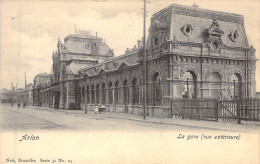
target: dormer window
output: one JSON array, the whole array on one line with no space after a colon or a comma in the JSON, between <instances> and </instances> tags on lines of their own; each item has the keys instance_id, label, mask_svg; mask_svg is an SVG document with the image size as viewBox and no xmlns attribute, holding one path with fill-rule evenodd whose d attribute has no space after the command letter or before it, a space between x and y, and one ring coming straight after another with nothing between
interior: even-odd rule
<instances>
[{"instance_id":1,"label":"dormer window","mask_svg":"<svg viewBox=\"0 0 260 164\"><path fill-rule=\"evenodd\" d=\"M193 28L192 27L190 24L188 24L182 27L182 29L183 33L187 36L191 35L192 33Z\"/></svg>"},{"instance_id":2,"label":"dormer window","mask_svg":"<svg viewBox=\"0 0 260 164\"><path fill-rule=\"evenodd\" d=\"M236 42L239 36L238 31L237 33L237 29L236 31L230 33L229 35L230 39L234 42Z\"/></svg>"},{"instance_id":3,"label":"dormer window","mask_svg":"<svg viewBox=\"0 0 260 164\"><path fill-rule=\"evenodd\" d=\"M90 43L88 43L84 46L88 49L92 48L91 47Z\"/></svg>"}]
</instances>

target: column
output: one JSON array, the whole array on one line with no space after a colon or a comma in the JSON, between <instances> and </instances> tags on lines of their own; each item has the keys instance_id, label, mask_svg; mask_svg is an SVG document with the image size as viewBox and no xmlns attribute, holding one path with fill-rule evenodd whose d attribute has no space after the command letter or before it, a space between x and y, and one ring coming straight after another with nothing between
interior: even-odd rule
<instances>
[{"instance_id":1,"label":"column","mask_svg":"<svg viewBox=\"0 0 260 164\"><path fill-rule=\"evenodd\" d=\"M73 80L69 80L71 81L67 81L67 96L66 109L75 109L76 105L75 107L76 104L75 103L75 88L76 90L75 85L75 81Z\"/></svg>"}]
</instances>

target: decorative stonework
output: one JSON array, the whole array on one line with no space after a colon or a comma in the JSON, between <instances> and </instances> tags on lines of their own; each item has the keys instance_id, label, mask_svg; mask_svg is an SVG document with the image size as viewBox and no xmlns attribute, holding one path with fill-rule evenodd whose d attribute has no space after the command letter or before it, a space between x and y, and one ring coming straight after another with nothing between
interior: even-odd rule
<instances>
[{"instance_id":1,"label":"decorative stonework","mask_svg":"<svg viewBox=\"0 0 260 164\"><path fill-rule=\"evenodd\" d=\"M222 44L222 40L221 38L224 34L225 33L221 30L219 25L217 21L215 20L217 19L214 19L209 29L207 29L204 33L205 41L208 45L210 48L211 52L217 53L220 52L220 49L223 43Z\"/></svg>"}]
</instances>

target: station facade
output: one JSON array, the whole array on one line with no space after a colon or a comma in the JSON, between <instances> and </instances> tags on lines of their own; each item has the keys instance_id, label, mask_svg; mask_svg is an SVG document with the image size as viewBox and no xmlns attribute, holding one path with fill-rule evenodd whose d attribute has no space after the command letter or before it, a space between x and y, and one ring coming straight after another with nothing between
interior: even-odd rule
<instances>
[{"instance_id":1,"label":"station facade","mask_svg":"<svg viewBox=\"0 0 260 164\"><path fill-rule=\"evenodd\" d=\"M255 49L249 45L244 25L244 19L242 15L220 12L174 4L152 15L147 44L147 92L148 114L155 116L168 116L170 100L182 98L204 98L227 99L255 97L256 84L255 79L256 62ZM143 56L142 41L138 41L137 46L132 49L127 49L126 53L120 56L114 57L113 50L107 46L101 38L80 32L67 36L64 40L64 44L58 39L57 50L53 52L53 59L52 74L50 80L46 86L35 85L34 96L39 97L34 99L36 104L53 108L70 109L82 109L93 110L94 107L102 104L106 106L108 111L118 112L137 113L142 114L143 92Z\"/></svg>"}]
</instances>

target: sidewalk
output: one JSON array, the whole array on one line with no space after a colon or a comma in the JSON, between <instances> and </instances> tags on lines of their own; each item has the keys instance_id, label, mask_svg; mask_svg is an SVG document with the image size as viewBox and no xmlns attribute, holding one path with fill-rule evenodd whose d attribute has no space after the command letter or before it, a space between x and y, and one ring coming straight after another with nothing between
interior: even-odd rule
<instances>
[{"instance_id":1,"label":"sidewalk","mask_svg":"<svg viewBox=\"0 0 260 164\"><path fill-rule=\"evenodd\" d=\"M53 109L45 107L38 107L32 106L28 108L34 108L44 110L49 110L55 112L57 112L70 115L75 115L84 117L85 116L90 116L102 118L118 119L125 120L150 123L157 124L171 125L183 127L191 127L195 129L193 130L199 129L214 130L219 131L240 132L255 133L259 133L260 129L260 122L246 121L241 122L241 124L224 122L221 121L217 122L213 121L197 120L188 119L172 118L165 118L153 117L147 116L146 120L143 119L143 116L135 114L124 113L108 112L104 112L100 114L95 114L94 111L88 111L86 115L84 110L71 110L57 109Z\"/></svg>"}]
</instances>

